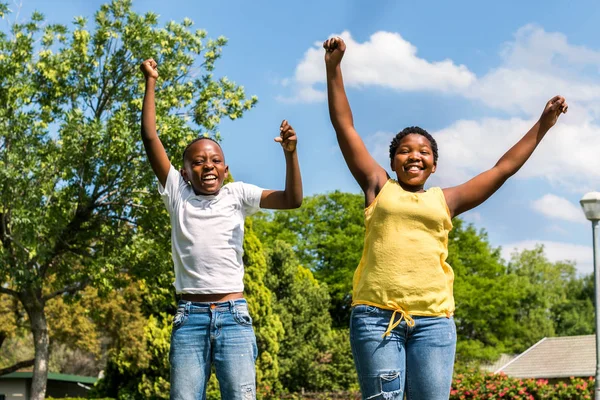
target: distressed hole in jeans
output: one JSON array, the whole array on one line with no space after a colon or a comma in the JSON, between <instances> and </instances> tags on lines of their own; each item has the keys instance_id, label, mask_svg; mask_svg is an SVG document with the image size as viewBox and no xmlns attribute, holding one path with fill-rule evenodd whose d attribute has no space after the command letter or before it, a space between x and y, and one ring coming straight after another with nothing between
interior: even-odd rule
<instances>
[{"instance_id":1,"label":"distressed hole in jeans","mask_svg":"<svg viewBox=\"0 0 600 400\"><path fill-rule=\"evenodd\" d=\"M245 400L254 400L256 399L255 395L255 391L254 384L243 384L242 386L241 384L242 399Z\"/></svg>"},{"instance_id":2,"label":"distressed hole in jeans","mask_svg":"<svg viewBox=\"0 0 600 400\"><path fill-rule=\"evenodd\" d=\"M382 388L383 399L393 398L392 395L402 390L401 385L400 372L391 372L384 374L380 375L381 384Z\"/></svg>"}]
</instances>

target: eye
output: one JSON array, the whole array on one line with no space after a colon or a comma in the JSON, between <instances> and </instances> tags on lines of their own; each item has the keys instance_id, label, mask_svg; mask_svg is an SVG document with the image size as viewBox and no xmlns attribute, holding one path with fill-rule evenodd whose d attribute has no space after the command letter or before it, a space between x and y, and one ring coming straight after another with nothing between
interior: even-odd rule
<instances>
[{"instance_id":1,"label":"eye","mask_svg":"<svg viewBox=\"0 0 600 400\"><path fill-rule=\"evenodd\" d=\"M425 150L423 150L422 149L421 154L425 155L429 155L430 154L429 151Z\"/></svg>"},{"instance_id":2,"label":"eye","mask_svg":"<svg viewBox=\"0 0 600 400\"><path fill-rule=\"evenodd\" d=\"M221 160L219 159L213 159L213 161L212 159L213 163L217 163L217 164L221 163Z\"/></svg>"},{"instance_id":3,"label":"eye","mask_svg":"<svg viewBox=\"0 0 600 400\"><path fill-rule=\"evenodd\" d=\"M204 160L200 160L202 159L194 161L193 165L202 165L204 162Z\"/></svg>"}]
</instances>

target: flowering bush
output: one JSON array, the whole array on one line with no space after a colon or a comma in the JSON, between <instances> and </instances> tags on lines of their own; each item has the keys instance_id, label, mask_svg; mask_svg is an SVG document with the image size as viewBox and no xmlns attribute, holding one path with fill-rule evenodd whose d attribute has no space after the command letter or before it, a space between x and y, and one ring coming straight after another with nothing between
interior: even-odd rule
<instances>
[{"instance_id":1,"label":"flowering bush","mask_svg":"<svg viewBox=\"0 0 600 400\"><path fill-rule=\"evenodd\" d=\"M550 383L545 379L524 379L512 378L502 374L495 374L473 371L469 373L460 373L455 376L451 391L450 400L483 399L501 399L534 400L550 399L554 400L567 399L592 399L594 391L594 381L593 377L586 379L570 377L568 381L555 383Z\"/></svg>"}]
</instances>

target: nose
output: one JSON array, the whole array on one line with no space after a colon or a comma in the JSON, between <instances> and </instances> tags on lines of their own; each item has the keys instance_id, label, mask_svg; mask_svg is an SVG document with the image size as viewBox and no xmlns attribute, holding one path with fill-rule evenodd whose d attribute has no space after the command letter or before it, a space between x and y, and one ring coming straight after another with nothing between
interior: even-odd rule
<instances>
[{"instance_id":1,"label":"nose","mask_svg":"<svg viewBox=\"0 0 600 400\"><path fill-rule=\"evenodd\" d=\"M203 165L203 169L206 170L212 170L214 167L212 163L213 162L207 162Z\"/></svg>"},{"instance_id":2,"label":"nose","mask_svg":"<svg viewBox=\"0 0 600 400\"><path fill-rule=\"evenodd\" d=\"M420 152L412 152L408 154L408 160L411 161L419 161L421 156Z\"/></svg>"}]
</instances>

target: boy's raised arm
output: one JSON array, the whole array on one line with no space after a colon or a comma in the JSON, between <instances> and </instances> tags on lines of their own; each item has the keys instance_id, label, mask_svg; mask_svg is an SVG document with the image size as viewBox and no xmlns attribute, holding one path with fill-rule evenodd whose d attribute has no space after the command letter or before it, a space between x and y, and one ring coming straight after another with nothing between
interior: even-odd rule
<instances>
[{"instance_id":1,"label":"boy's raised arm","mask_svg":"<svg viewBox=\"0 0 600 400\"><path fill-rule=\"evenodd\" d=\"M296 133L286 120L281 122L280 131L280 136L275 138L275 141L280 143L284 151L286 162L286 182L284 191L268 190L263 191L260 201L260 207L267 209L291 209L300 207L303 199L303 193L301 175L296 151L297 139Z\"/></svg>"},{"instance_id":2,"label":"boy's raised arm","mask_svg":"<svg viewBox=\"0 0 600 400\"><path fill-rule=\"evenodd\" d=\"M142 109L141 133L144 146L152 168L160 183L164 188L170 168L170 161L166 152L158 136L156 128L155 93L155 87L158 76L157 63L152 59L148 59L143 62L140 67L144 75L146 83Z\"/></svg>"},{"instance_id":3,"label":"boy's raised arm","mask_svg":"<svg viewBox=\"0 0 600 400\"><path fill-rule=\"evenodd\" d=\"M387 173L370 155L364 143L354 127L352 112L345 92L340 63L346 49L345 42L341 38L337 37L326 40L323 45L326 51L325 58L327 77L327 88L330 119L336 132L337 139L344 158L352 174L364 192L368 201L387 180Z\"/></svg>"}]
</instances>

